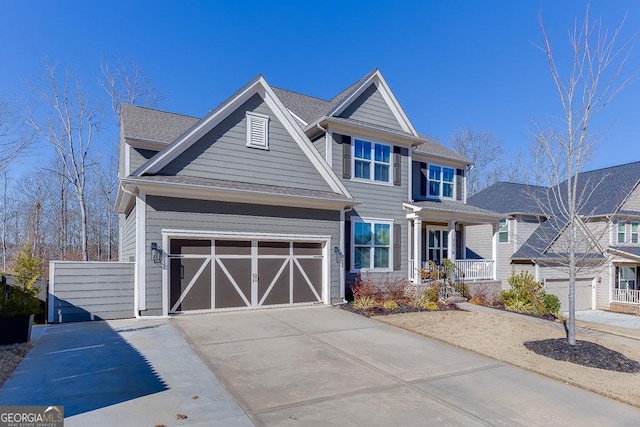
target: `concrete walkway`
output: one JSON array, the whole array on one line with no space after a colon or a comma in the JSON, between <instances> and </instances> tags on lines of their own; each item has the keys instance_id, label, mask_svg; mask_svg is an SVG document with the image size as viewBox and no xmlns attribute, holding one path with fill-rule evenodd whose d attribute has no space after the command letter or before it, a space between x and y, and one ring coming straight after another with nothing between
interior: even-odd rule
<instances>
[{"instance_id":1,"label":"concrete walkway","mask_svg":"<svg viewBox=\"0 0 640 427\"><path fill-rule=\"evenodd\" d=\"M0 405L63 405L65 413L65 426L172 426L251 426L252 424L241 409L168 320L138 320L133 319L104 322L89 322L35 327L34 332L35 346L0 390ZM177 414L186 415L186 419L178 419Z\"/></svg>"},{"instance_id":2,"label":"concrete walkway","mask_svg":"<svg viewBox=\"0 0 640 427\"><path fill-rule=\"evenodd\" d=\"M303 308L184 316L173 319L192 346L231 393L256 425L359 425L363 426L414 425L585 425L637 425L640 409L511 366L482 356L335 308L327 307Z\"/></svg>"}]
</instances>

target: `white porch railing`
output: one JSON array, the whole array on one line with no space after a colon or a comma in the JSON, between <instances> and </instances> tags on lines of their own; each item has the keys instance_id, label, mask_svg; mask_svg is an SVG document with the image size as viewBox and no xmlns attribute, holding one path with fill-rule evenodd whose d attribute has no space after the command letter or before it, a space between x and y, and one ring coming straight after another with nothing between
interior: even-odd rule
<instances>
[{"instance_id":1,"label":"white porch railing","mask_svg":"<svg viewBox=\"0 0 640 427\"><path fill-rule=\"evenodd\" d=\"M617 302L640 304L640 290L612 289L612 301Z\"/></svg>"},{"instance_id":2,"label":"white porch railing","mask_svg":"<svg viewBox=\"0 0 640 427\"><path fill-rule=\"evenodd\" d=\"M493 279L493 272L494 260L469 260L464 259L455 261L456 266L464 276L464 280L482 280Z\"/></svg>"}]
</instances>

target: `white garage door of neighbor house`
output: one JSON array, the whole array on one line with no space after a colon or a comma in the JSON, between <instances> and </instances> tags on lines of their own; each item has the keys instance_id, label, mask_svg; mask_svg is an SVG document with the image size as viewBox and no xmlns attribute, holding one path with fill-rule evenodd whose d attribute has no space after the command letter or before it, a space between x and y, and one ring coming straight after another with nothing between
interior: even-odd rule
<instances>
[{"instance_id":1,"label":"white garage door of neighbor house","mask_svg":"<svg viewBox=\"0 0 640 427\"><path fill-rule=\"evenodd\" d=\"M323 266L323 243L319 242L194 239L171 239L169 259L170 279L169 311L173 313L197 310L209 310L239 308L258 308L267 306L322 302Z\"/></svg>"},{"instance_id":2,"label":"white garage door of neighbor house","mask_svg":"<svg viewBox=\"0 0 640 427\"><path fill-rule=\"evenodd\" d=\"M576 310L587 310L592 309L593 293L592 287L593 283L593 278L581 278L576 280L575 295ZM545 283L546 292L558 296L561 303L561 311L565 312L569 310L568 298L569 288L569 283L567 279L547 279Z\"/></svg>"}]
</instances>

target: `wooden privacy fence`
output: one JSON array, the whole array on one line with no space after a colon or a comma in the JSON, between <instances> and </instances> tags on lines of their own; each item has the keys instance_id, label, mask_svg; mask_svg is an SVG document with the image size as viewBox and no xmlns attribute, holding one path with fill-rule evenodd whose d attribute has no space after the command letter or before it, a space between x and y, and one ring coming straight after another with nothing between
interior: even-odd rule
<instances>
[{"instance_id":1,"label":"wooden privacy fence","mask_svg":"<svg viewBox=\"0 0 640 427\"><path fill-rule=\"evenodd\" d=\"M71 261L51 261L49 274L48 321L52 323L93 320L104 320L134 317L134 263L128 262L93 262Z\"/></svg>"}]
</instances>

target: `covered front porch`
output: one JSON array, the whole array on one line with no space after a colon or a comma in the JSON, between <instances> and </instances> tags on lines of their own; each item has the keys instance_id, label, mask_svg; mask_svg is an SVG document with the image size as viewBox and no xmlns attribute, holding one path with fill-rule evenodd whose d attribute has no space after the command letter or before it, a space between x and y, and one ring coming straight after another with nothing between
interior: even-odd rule
<instances>
[{"instance_id":1,"label":"covered front porch","mask_svg":"<svg viewBox=\"0 0 640 427\"><path fill-rule=\"evenodd\" d=\"M445 259L453 261L456 267L456 275L461 279L466 281L489 280L497 280L497 255L499 223L499 218L498 214L466 205L460 202L424 201L405 205L406 216L409 223L409 256L408 277L414 283L419 283L423 280L420 272L424 269L429 270L434 264L440 267ZM485 224L490 224L491 234L486 236L489 241L485 243L491 247L492 259L481 258L467 249L465 228L469 226Z\"/></svg>"}]
</instances>

